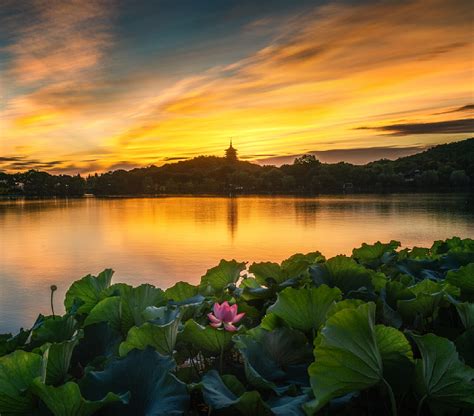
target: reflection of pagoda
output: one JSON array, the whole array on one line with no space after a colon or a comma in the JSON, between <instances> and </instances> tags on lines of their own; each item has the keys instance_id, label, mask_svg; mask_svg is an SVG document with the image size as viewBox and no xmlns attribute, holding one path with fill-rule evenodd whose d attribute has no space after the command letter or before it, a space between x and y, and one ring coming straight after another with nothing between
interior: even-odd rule
<instances>
[{"instance_id":1,"label":"reflection of pagoda","mask_svg":"<svg viewBox=\"0 0 474 416\"><path fill-rule=\"evenodd\" d=\"M232 242L234 242L234 238L237 230L238 222L238 209L237 202L235 198L228 198L227 209L227 226L231 239Z\"/></svg>"},{"instance_id":2,"label":"reflection of pagoda","mask_svg":"<svg viewBox=\"0 0 474 416\"><path fill-rule=\"evenodd\" d=\"M226 149L225 153L227 161L232 162L236 162L238 159L237 155L237 151L232 145L232 138L230 141L230 145L228 149Z\"/></svg>"}]
</instances>

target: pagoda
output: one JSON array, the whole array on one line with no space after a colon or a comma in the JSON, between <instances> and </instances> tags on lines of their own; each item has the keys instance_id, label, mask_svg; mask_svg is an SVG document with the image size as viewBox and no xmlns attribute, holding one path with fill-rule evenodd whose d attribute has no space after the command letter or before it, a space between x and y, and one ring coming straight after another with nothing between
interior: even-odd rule
<instances>
[{"instance_id":1,"label":"pagoda","mask_svg":"<svg viewBox=\"0 0 474 416\"><path fill-rule=\"evenodd\" d=\"M231 138L229 148L226 149L225 154L227 161L232 162L236 162L238 159L237 154L237 150L233 147L232 143L232 139Z\"/></svg>"}]
</instances>

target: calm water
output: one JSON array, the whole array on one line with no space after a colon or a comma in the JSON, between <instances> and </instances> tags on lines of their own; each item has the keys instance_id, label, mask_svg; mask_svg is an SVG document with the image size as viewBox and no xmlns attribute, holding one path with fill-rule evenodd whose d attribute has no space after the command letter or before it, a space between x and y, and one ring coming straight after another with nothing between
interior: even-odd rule
<instances>
[{"instance_id":1,"label":"calm water","mask_svg":"<svg viewBox=\"0 0 474 416\"><path fill-rule=\"evenodd\" d=\"M340 253L348 254L363 242L400 240L404 246L430 246L432 241L453 236L474 237L474 201L472 196L432 195L394 195L390 196L345 196L310 198L274 197L212 198L177 197L150 199L95 199L32 201L0 201L0 332L15 331L21 326L30 327L38 313L49 314L49 288L52 283L58 286L56 305L58 310L65 292L73 281L88 273L94 274L111 266L116 272L114 281L137 285L146 281L165 288L180 280L196 283L209 267L216 265L221 258L245 261L282 260L294 253L319 250L329 257Z\"/></svg>"}]
</instances>

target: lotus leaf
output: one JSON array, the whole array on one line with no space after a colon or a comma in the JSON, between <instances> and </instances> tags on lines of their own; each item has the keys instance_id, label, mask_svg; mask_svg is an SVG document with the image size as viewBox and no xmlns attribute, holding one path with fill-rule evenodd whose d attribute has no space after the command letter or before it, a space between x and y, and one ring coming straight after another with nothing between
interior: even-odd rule
<instances>
[{"instance_id":1,"label":"lotus leaf","mask_svg":"<svg viewBox=\"0 0 474 416\"><path fill-rule=\"evenodd\" d=\"M19 350L0 358L0 414L5 416L10 415L22 415L31 414L35 408L36 400L29 390L35 378L40 376L41 372L42 359L40 355Z\"/></svg>"},{"instance_id":2,"label":"lotus leaf","mask_svg":"<svg viewBox=\"0 0 474 416\"><path fill-rule=\"evenodd\" d=\"M94 371L87 374L80 386L83 396L88 400L94 401L101 400L110 392L120 396L130 393L130 399L127 405L114 403L102 410L103 414L117 416L128 415L132 416L137 415L175 416L184 414L189 402L189 398L185 384L178 380L171 372L175 367L174 361L169 357L162 356L151 348L143 350L133 350L124 358L112 362L102 371Z\"/></svg>"},{"instance_id":3,"label":"lotus leaf","mask_svg":"<svg viewBox=\"0 0 474 416\"><path fill-rule=\"evenodd\" d=\"M328 285L330 287L338 287L345 295L362 287L370 289L372 288L372 281L370 272L364 267L355 262L354 260L345 256L340 255L326 261L325 263L316 265L311 267L310 270L311 275L314 282L317 286L324 284Z\"/></svg>"},{"instance_id":4,"label":"lotus leaf","mask_svg":"<svg viewBox=\"0 0 474 416\"><path fill-rule=\"evenodd\" d=\"M97 276L88 275L73 283L66 293L64 304L67 312L71 310L76 300L81 302L77 312L80 313L87 313L101 300L106 296L106 291L110 285L113 273L112 269L106 269Z\"/></svg>"},{"instance_id":5,"label":"lotus leaf","mask_svg":"<svg viewBox=\"0 0 474 416\"><path fill-rule=\"evenodd\" d=\"M305 332L312 331L317 331L321 325L325 322L328 309L337 301L341 299L341 293L339 289L335 288L331 288L325 285L322 285L316 288L303 289L288 288L279 293L277 300L267 311L276 315L287 323L288 326Z\"/></svg>"},{"instance_id":6,"label":"lotus leaf","mask_svg":"<svg viewBox=\"0 0 474 416\"><path fill-rule=\"evenodd\" d=\"M416 365L416 371L415 388L420 400L419 405L420 409L426 401L430 408L435 408L437 403L451 405L458 408L474 409L474 370L464 364L460 361L454 344L447 339L431 334L427 334L422 336L412 335L421 353L421 359L417 360Z\"/></svg>"}]
</instances>

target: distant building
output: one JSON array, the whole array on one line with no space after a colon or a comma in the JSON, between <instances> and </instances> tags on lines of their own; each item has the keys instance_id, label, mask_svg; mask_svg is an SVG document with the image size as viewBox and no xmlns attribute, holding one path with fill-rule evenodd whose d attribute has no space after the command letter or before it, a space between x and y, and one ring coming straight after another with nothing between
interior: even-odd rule
<instances>
[{"instance_id":1,"label":"distant building","mask_svg":"<svg viewBox=\"0 0 474 416\"><path fill-rule=\"evenodd\" d=\"M228 149L226 149L225 154L226 159L230 162L234 162L238 160L237 154L237 150L232 146L232 140L230 140L230 145Z\"/></svg>"},{"instance_id":2,"label":"distant building","mask_svg":"<svg viewBox=\"0 0 474 416\"><path fill-rule=\"evenodd\" d=\"M354 192L354 188L353 184L349 182L350 183L344 183L343 186L343 193L352 193Z\"/></svg>"}]
</instances>

